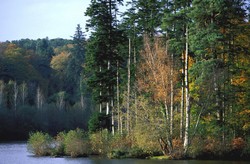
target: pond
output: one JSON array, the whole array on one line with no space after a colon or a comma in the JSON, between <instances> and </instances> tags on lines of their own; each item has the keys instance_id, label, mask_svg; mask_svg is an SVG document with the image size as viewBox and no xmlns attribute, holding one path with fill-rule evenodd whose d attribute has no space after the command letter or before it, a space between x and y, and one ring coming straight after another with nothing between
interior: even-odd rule
<instances>
[{"instance_id":1,"label":"pond","mask_svg":"<svg viewBox=\"0 0 250 164\"><path fill-rule=\"evenodd\" d=\"M94 158L75 158L65 157L61 158L47 157L37 157L27 151L27 144L23 142L17 142L13 143L0 143L0 164L103 164L129 164L127 163L136 164L157 164L161 163L174 164L217 164L215 163L222 164L246 164L250 162L228 161L209 161L187 160L152 160L130 159L107 159L92 157Z\"/></svg>"}]
</instances>

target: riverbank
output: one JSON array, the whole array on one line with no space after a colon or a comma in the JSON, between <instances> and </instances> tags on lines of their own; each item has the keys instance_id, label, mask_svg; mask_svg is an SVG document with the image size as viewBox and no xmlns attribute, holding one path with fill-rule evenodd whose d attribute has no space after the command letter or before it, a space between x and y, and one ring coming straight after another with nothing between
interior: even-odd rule
<instances>
[{"instance_id":1,"label":"riverbank","mask_svg":"<svg viewBox=\"0 0 250 164\"><path fill-rule=\"evenodd\" d=\"M130 158L137 159L153 159L164 160L168 159L179 160L226 160L250 161L250 155L248 151L243 147L244 142L240 139L237 139L237 143L231 148L227 145L220 149L215 149L219 147L213 147L214 149L194 149L194 147L190 147L189 153L185 156L183 154L180 147L175 146L173 152L168 156L163 156L163 155L160 149L144 149L138 146L132 144L131 140L126 136L121 135L113 136L106 130L94 133L89 134L80 129L76 129L68 132L60 132L57 136L53 137L45 133L39 132L33 133L31 134L27 145L28 151L37 156L44 156L59 157L63 156L76 157L88 157L94 155L111 159L126 159Z\"/></svg>"},{"instance_id":2,"label":"riverbank","mask_svg":"<svg viewBox=\"0 0 250 164\"><path fill-rule=\"evenodd\" d=\"M166 160L162 160L156 159L152 160L146 159L148 160L142 159L110 159L98 156L92 156L83 158L79 158L63 157L57 158L48 156L38 157L34 155L27 151L27 144L18 142L17 143L13 142L9 143L0 143L0 163L23 164L29 163L30 164L45 164L43 163L50 164L77 164L81 163L90 164L94 163L105 164L127 164L131 163L136 164L162 164L166 163ZM247 164L250 162L246 161L236 161L208 160L201 160L203 161L197 160L168 160L167 163L170 164Z\"/></svg>"}]
</instances>

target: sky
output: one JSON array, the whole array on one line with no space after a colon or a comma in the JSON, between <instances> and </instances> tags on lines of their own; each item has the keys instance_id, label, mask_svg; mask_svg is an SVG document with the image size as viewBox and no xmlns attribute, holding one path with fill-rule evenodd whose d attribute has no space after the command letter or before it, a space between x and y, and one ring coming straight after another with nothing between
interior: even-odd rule
<instances>
[{"instance_id":1,"label":"sky","mask_svg":"<svg viewBox=\"0 0 250 164\"><path fill-rule=\"evenodd\" d=\"M74 34L78 23L81 26L83 31L85 31L85 25L88 18L84 16L84 12L89 5L91 0L0 0L0 42L7 41L18 40L27 38L31 39L35 39L48 37L49 39L58 38L70 39Z\"/></svg>"}]
</instances>

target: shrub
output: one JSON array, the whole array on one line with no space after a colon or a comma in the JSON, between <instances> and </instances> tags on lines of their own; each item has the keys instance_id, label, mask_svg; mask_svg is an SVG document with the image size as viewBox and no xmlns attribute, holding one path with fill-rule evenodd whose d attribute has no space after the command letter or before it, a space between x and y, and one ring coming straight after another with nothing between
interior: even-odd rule
<instances>
[{"instance_id":1,"label":"shrub","mask_svg":"<svg viewBox=\"0 0 250 164\"><path fill-rule=\"evenodd\" d=\"M61 132L56 136L55 147L53 150L53 151L52 155L55 156L60 156L65 155L65 142L64 144L65 140L66 134L65 132Z\"/></svg>"},{"instance_id":2,"label":"shrub","mask_svg":"<svg viewBox=\"0 0 250 164\"><path fill-rule=\"evenodd\" d=\"M111 137L108 131L108 130L104 129L106 130L99 131L95 133L90 134L90 141L92 149L92 154L107 155L111 150L110 143L109 145Z\"/></svg>"},{"instance_id":3,"label":"shrub","mask_svg":"<svg viewBox=\"0 0 250 164\"><path fill-rule=\"evenodd\" d=\"M66 155L71 155L69 156L74 157L87 156L89 153L89 147L87 135L83 130L77 129L76 130L72 130L67 133L64 140L65 151Z\"/></svg>"},{"instance_id":4,"label":"shrub","mask_svg":"<svg viewBox=\"0 0 250 164\"><path fill-rule=\"evenodd\" d=\"M38 156L43 156L50 155L52 151L54 143L54 142L53 138L46 133L38 132L34 132L36 133L31 133L28 140L28 150L32 153Z\"/></svg>"},{"instance_id":5,"label":"shrub","mask_svg":"<svg viewBox=\"0 0 250 164\"><path fill-rule=\"evenodd\" d=\"M132 148L129 152L128 157L131 158L139 158L143 159L150 156L150 154L149 153L144 151L143 149L136 147Z\"/></svg>"},{"instance_id":6,"label":"shrub","mask_svg":"<svg viewBox=\"0 0 250 164\"><path fill-rule=\"evenodd\" d=\"M115 150L128 151L130 148L131 150L132 145L132 141L131 141L132 139L127 136L115 133L117 134L113 135L111 139L109 144L111 149L111 150Z\"/></svg>"},{"instance_id":7,"label":"shrub","mask_svg":"<svg viewBox=\"0 0 250 164\"><path fill-rule=\"evenodd\" d=\"M246 145L244 149L243 150L243 154L244 156L248 156L248 158L246 159L250 160L250 138L249 136L246 140Z\"/></svg>"},{"instance_id":8,"label":"shrub","mask_svg":"<svg viewBox=\"0 0 250 164\"><path fill-rule=\"evenodd\" d=\"M246 144L246 142L242 139L244 138L239 137L238 138L234 138L231 143L233 151L234 150L243 150L245 148Z\"/></svg>"},{"instance_id":9,"label":"shrub","mask_svg":"<svg viewBox=\"0 0 250 164\"><path fill-rule=\"evenodd\" d=\"M118 159L125 158L128 156L128 152L127 151L117 150L113 150L109 153L108 154L108 158L114 159Z\"/></svg>"},{"instance_id":10,"label":"shrub","mask_svg":"<svg viewBox=\"0 0 250 164\"><path fill-rule=\"evenodd\" d=\"M205 141L200 137L196 137L194 138L193 138L191 146L190 144L189 152L189 156L193 158L195 158L199 156L201 156L201 154L205 146Z\"/></svg>"}]
</instances>

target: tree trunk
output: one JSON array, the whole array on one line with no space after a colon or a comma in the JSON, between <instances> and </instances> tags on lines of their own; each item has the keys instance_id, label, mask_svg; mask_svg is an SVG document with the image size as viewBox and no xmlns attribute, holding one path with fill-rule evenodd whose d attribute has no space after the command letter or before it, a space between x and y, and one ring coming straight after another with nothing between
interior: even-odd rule
<instances>
[{"instance_id":1,"label":"tree trunk","mask_svg":"<svg viewBox=\"0 0 250 164\"><path fill-rule=\"evenodd\" d=\"M174 135L173 134L173 123L174 115L173 117L174 103L174 96L173 81L173 66L174 68L173 54L171 54L171 63L170 78L170 136Z\"/></svg>"},{"instance_id":2,"label":"tree trunk","mask_svg":"<svg viewBox=\"0 0 250 164\"><path fill-rule=\"evenodd\" d=\"M168 107L167 108L167 103L165 100L164 105L165 105L166 119L166 124L167 128L166 129L166 133L167 143L165 143L165 147L167 147L168 153L171 154L173 149L172 142L172 135L170 135L170 127L169 129L167 125L168 125L170 121Z\"/></svg>"},{"instance_id":3,"label":"tree trunk","mask_svg":"<svg viewBox=\"0 0 250 164\"><path fill-rule=\"evenodd\" d=\"M138 111L137 106L137 84L135 81L134 86L134 96L135 110L135 122L137 125L137 118L138 113L137 109ZM136 69L137 60L136 59L136 55L135 42L134 45L133 44L134 48L134 51L133 49L134 55L134 69ZM137 76L136 71L134 71L134 77L136 80ZM135 39L133 40L135 41Z\"/></svg>"},{"instance_id":4,"label":"tree trunk","mask_svg":"<svg viewBox=\"0 0 250 164\"><path fill-rule=\"evenodd\" d=\"M102 113L102 102L100 102L99 107L99 112ZM99 69L100 73L102 72L102 68L101 65ZM102 95L102 91L99 92L100 98ZM99 85L100 85L100 89L102 85L101 81Z\"/></svg>"},{"instance_id":5,"label":"tree trunk","mask_svg":"<svg viewBox=\"0 0 250 164\"><path fill-rule=\"evenodd\" d=\"M131 41L129 38L129 49L128 64L128 76L127 91L127 131L129 134L130 128L130 88L131 72L130 64L131 58Z\"/></svg>"},{"instance_id":6,"label":"tree trunk","mask_svg":"<svg viewBox=\"0 0 250 164\"><path fill-rule=\"evenodd\" d=\"M186 154L188 150L189 146L189 136L190 120L190 103L189 88L189 84L188 67L188 58L189 60L188 55L188 27L186 27L186 42L185 59L185 92L186 108L186 121L185 128L184 145L184 154Z\"/></svg>"},{"instance_id":7,"label":"tree trunk","mask_svg":"<svg viewBox=\"0 0 250 164\"><path fill-rule=\"evenodd\" d=\"M17 104L18 90L18 86L16 80L13 85L14 95L13 94L14 100L14 109L16 112L17 108Z\"/></svg>"},{"instance_id":8,"label":"tree trunk","mask_svg":"<svg viewBox=\"0 0 250 164\"><path fill-rule=\"evenodd\" d=\"M38 85L37 90L37 108L40 109L42 108L43 104L43 96L40 88Z\"/></svg>"},{"instance_id":9,"label":"tree trunk","mask_svg":"<svg viewBox=\"0 0 250 164\"><path fill-rule=\"evenodd\" d=\"M114 107L114 102L112 98L111 103L111 110L112 108L111 115L111 130L113 136L115 133L114 120L114 109L113 111Z\"/></svg>"},{"instance_id":10,"label":"tree trunk","mask_svg":"<svg viewBox=\"0 0 250 164\"><path fill-rule=\"evenodd\" d=\"M83 90L81 76L80 78L80 100L81 108L84 109L84 97L82 91Z\"/></svg>"},{"instance_id":11,"label":"tree trunk","mask_svg":"<svg viewBox=\"0 0 250 164\"><path fill-rule=\"evenodd\" d=\"M107 116L110 112L110 100L108 99L106 103L106 114ZM110 90L109 92L110 88L108 85L107 89L108 93L108 97L110 94ZM110 61L108 61L108 64L107 69L110 70Z\"/></svg>"},{"instance_id":12,"label":"tree trunk","mask_svg":"<svg viewBox=\"0 0 250 164\"><path fill-rule=\"evenodd\" d=\"M28 92L27 94L27 84L23 82L21 85L21 93L22 105L24 105L25 104L25 100L27 96Z\"/></svg>"},{"instance_id":13,"label":"tree trunk","mask_svg":"<svg viewBox=\"0 0 250 164\"><path fill-rule=\"evenodd\" d=\"M117 95L117 122L118 130L117 128L119 134L120 132L120 124L121 126L120 121L120 97L119 82L119 62L117 59L117 67L116 78L117 76L116 80L116 84L117 92L116 91Z\"/></svg>"},{"instance_id":14,"label":"tree trunk","mask_svg":"<svg viewBox=\"0 0 250 164\"><path fill-rule=\"evenodd\" d=\"M0 80L0 107L3 103L4 91L4 81Z\"/></svg>"},{"instance_id":15,"label":"tree trunk","mask_svg":"<svg viewBox=\"0 0 250 164\"><path fill-rule=\"evenodd\" d=\"M185 91L184 87L185 89L184 84L184 71L185 73L184 58L185 58L183 53L182 59L183 57L182 62L182 73L181 78L182 82L181 91L181 106L180 113L181 111L180 126L180 138L183 142L183 133L184 117L184 105L185 101L184 97Z\"/></svg>"}]
</instances>

